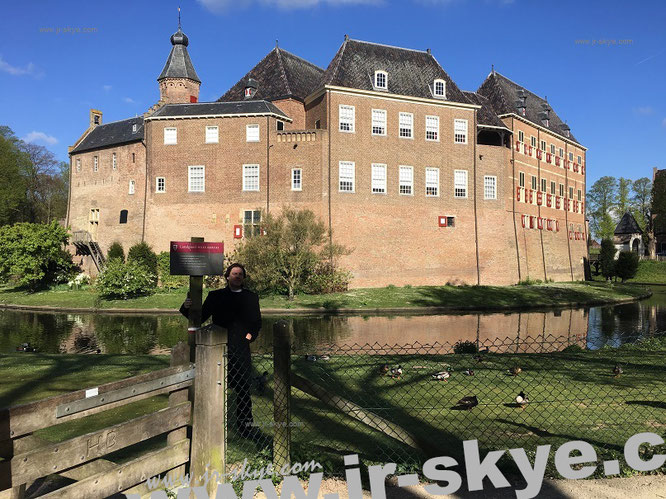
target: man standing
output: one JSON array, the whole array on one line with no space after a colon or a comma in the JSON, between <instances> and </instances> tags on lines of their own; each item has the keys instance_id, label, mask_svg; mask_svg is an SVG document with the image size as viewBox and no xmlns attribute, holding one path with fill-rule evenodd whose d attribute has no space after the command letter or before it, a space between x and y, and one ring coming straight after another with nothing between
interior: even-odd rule
<instances>
[{"instance_id":1,"label":"man standing","mask_svg":"<svg viewBox=\"0 0 666 499\"><path fill-rule=\"evenodd\" d=\"M201 319L202 325L211 315L213 324L226 328L228 332L228 384L236 392L237 408L237 427L242 437L250 436L253 421L250 391L251 360L249 344L257 338L261 325L261 315L258 297L256 293L243 288L243 283L246 277L246 273L242 264L234 263L227 268L224 275L228 283L227 287L210 292L203 303ZM188 297L179 310L187 318L192 300Z\"/></svg>"}]
</instances>

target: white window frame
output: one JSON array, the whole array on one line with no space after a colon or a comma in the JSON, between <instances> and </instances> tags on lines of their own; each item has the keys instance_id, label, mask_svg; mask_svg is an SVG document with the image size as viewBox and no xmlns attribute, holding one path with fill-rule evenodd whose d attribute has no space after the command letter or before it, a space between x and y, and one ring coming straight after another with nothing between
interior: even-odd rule
<instances>
[{"instance_id":1,"label":"white window frame","mask_svg":"<svg viewBox=\"0 0 666 499\"><path fill-rule=\"evenodd\" d=\"M556 183L555 181L551 181L550 184L550 193L551 195L555 195L556 193Z\"/></svg>"},{"instance_id":2,"label":"white window frame","mask_svg":"<svg viewBox=\"0 0 666 499\"><path fill-rule=\"evenodd\" d=\"M156 177L156 181L155 192L158 193L165 193L166 191L166 181L165 177ZM162 181L162 188L160 188L160 181Z\"/></svg>"},{"instance_id":3,"label":"white window frame","mask_svg":"<svg viewBox=\"0 0 666 499\"><path fill-rule=\"evenodd\" d=\"M96 154L93 158L93 172L98 172L99 168L99 159L97 155Z\"/></svg>"},{"instance_id":4,"label":"white window frame","mask_svg":"<svg viewBox=\"0 0 666 499\"><path fill-rule=\"evenodd\" d=\"M211 125L205 127L205 143L209 144L212 143L219 143L219 127Z\"/></svg>"},{"instance_id":5,"label":"white window frame","mask_svg":"<svg viewBox=\"0 0 666 499\"><path fill-rule=\"evenodd\" d=\"M580 166L582 163L582 156L578 155L577 157L577 161Z\"/></svg>"},{"instance_id":6,"label":"white window frame","mask_svg":"<svg viewBox=\"0 0 666 499\"><path fill-rule=\"evenodd\" d=\"M439 184L440 178L440 169L435 167L425 167L425 197L440 197L440 188ZM429 189L431 190L429 194Z\"/></svg>"},{"instance_id":7,"label":"white window frame","mask_svg":"<svg viewBox=\"0 0 666 499\"><path fill-rule=\"evenodd\" d=\"M484 176L484 199L489 200L497 200L497 176Z\"/></svg>"},{"instance_id":8,"label":"white window frame","mask_svg":"<svg viewBox=\"0 0 666 499\"><path fill-rule=\"evenodd\" d=\"M537 147L537 138L534 136L530 136L530 144L533 149L536 149Z\"/></svg>"},{"instance_id":9,"label":"white window frame","mask_svg":"<svg viewBox=\"0 0 666 499\"><path fill-rule=\"evenodd\" d=\"M540 148L543 153L545 153L547 150L547 144L545 140L541 140L540 143Z\"/></svg>"},{"instance_id":10,"label":"white window frame","mask_svg":"<svg viewBox=\"0 0 666 499\"><path fill-rule=\"evenodd\" d=\"M374 76L374 85L375 89L378 89L387 90L388 78L388 74L386 71L380 70L376 70ZM380 85L380 75L383 76L383 85Z\"/></svg>"},{"instance_id":11,"label":"white window frame","mask_svg":"<svg viewBox=\"0 0 666 499\"><path fill-rule=\"evenodd\" d=\"M302 168L292 168L291 173L291 191L302 191L302 185L303 175Z\"/></svg>"},{"instance_id":12,"label":"white window frame","mask_svg":"<svg viewBox=\"0 0 666 499\"><path fill-rule=\"evenodd\" d=\"M177 128L175 127L165 127L164 130L164 145L176 145L177 143Z\"/></svg>"},{"instance_id":13,"label":"white window frame","mask_svg":"<svg viewBox=\"0 0 666 499\"><path fill-rule=\"evenodd\" d=\"M538 188L537 177L533 175L531 177L531 189L535 191L539 189Z\"/></svg>"},{"instance_id":14,"label":"white window frame","mask_svg":"<svg viewBox=\"0 0 666 499\"><path fill-rule=\"evenodd\" d=\"M573 162L574 155L573 152L569 152L569 161L572 162Z\"/></svg>"},{"instance_id":15,"label":"white window frame","mask_svg":"<svg viewBox=\"0 0 666 499\"><path fill-rule=\"evenodd\" d=\"M76 160L76 171L77 173L81 171L81 160L82 159L78 158Z\"/></svg>"},{"instance_id":16,"label":"white window frame","mask_svg":"<svg viewBox=\"0 0 666 499\"><path fill-rule=\"evenodd\" d=\"M550 152L553 157L556 155L556 148L555 144L550 144Z\"/></svg>"},{"instance_id":17,"label":"white window frame","mask_svg":"<svg viewBox=\"0 0 666 499\"><path fill-rule=\"evenodd\" d=\"M339 131L346 133L355 133L355 107L349 105L339 104Z\"/></svg>"},{"instance_id":18,"label":"white window frame","mask_svg":"<svg viewBox=\"0 0 666 499\"><path fill-rule=\"evenodd\" d=\"M468 170L454 170L454 198L464 199L468 197Z\"/></svg>"},{"instance_id":19,"label":"white window frame","mask_svg":"<svg viewBox=\"0 0 666 499\"><path fill-rule=\"evenodd\" d=\"M546 191L547 193L547 179L545 178L541 178L541 191L545 193Z\"/></svg>"},{"instance_id":20,"label":"white window frame","mask_svg":"<svg viewBox=\"0 0 666 499\"><path fill-rule=\"evenodd\" d=\"M568 191L569 196L568 197L569 199L573 199L574 195L574 188L573 186L569 186Z\"/></svg>"},{"instance_id":21,"label":"white window frame","mask_svg":"<svg viewBox=\"0 0 666 499\"><path fill-rule=\"evenodd\" d=\"M134 195L135 194L136 186L135 180L129 180L128 194L130 195Z\"/></svg>"},{"instance_id":22,"label":"white window frame","mask_svg":"<svg viewBox=\"0 0 666 499\"><path fill-rule=\"evenodd\" d=\"M433 141L438 142L440 141L439 126L439 116L426 115L425 120L425 141ZM428 133L434 134L434 138L428 138ZM431 123L429 125L429 119Z\"/></svg>"},{"instance_id":23,"label":"white window frame","mask_svg":"<svg viewBox=\"0 0 666 499\"><path fill-rule=\"evenodd\" d=\"M581 189L578 189L577 192L577 200L580 201L581 201L582 197L582 193Z\"/></svg>"},{"instance_id":24,"label":"white window frame","mask_svg":"<svg viewBox=\"0 0 666 499\"><path fill-rule=\"evenodd\" d=\"M524 143L525 142L524 137L524 131L520 130L518 132L518 141L522 143Z\"/></svg>"},{"instance_id":25,"label":"white window frame","mask_svg":"<svg viewBox=\"0 0 666 499\"><path fill-rule=\"evenodd\" d=\"M435 79L433 82L433 96L437 98L445 98L446 96L446 81L442 79ZM441 83L441 92L438 92L438 85L440 85Z\"/></svg>"},{"instance_id":26,"label":"white window frame","mask_svg":"<svg viewBox=\"0 0 666 499\"><path fill-rule=\"evenodd\" d=\"M113 152L112 155L112 168L113 170L117 170L117 156L115 152Z\"/></svg>"},{"instance_id":27,"label":"white window frame","mask_svg":"<svg viewBox=\"0 0 666 499\"><path fill-rule=\"evenodd\" d=\"M560 197L564 197L564 184L560 183L559 186L559 195Z\"/></svg>"},{"instance_id":28,"label":"white window frame","mask_svg":"<svg viewBox=\"0 0 666 499\"><path fill-rule=\"evenodd\" d=\"M372 121L371 130L373 136L386 136L387 128L387 114L386 110L378 109L372 109Z\"/></svg>"},{"instance_id":29,"label":"white window frame","mask_svg":"<svg viewBox=\"0 0 666 499\"><path fill-rule=\"evenodd\" d=\"M189 165L188 168L188 192L205 192L205 165ZM198 183L199 178L192 175L196 173L201 170L201 188L197 188L195 181ZM194 186L197 189L193 189Z\"/></svg>"},{"instance_id":30,"label":"white window frame","mask_svg":"<svg viewBox=\"0 0 666 499\"><path fill-rule=\"evenodd\" d=\"M414 182L413 167L406 165L399 165L399 194L407 196L413 196L414 192Z\"/></svg>"},{"instance_id":31,"label":"white window frame","mask_svg":"<svg viewBox=\"0 0 666 499\"><path fill-rule=\"evenodd\" d=\"M523 188L525 187L525 173L523 172L519 172L519 186Z\"/></svg>"},{"instance_id":32,"label":"white window frame","mask_svg":"<svg viewBox=\"0 0 666 499\"><path fill-rule=\"evenodd\" d=\"M242 164L242 190L246 192L256 192L260 191L260 164Z\"/></svg>"},{"instance_id":33,"label":"white window frame","mask_svg":"<svg viewBox=\"0 0 666 499\"><path fill-rule=\"evenodd\" d=\"M246 124L246 142L260 142L260 128L259 124Z\"/></svg>"},{"instance_id":34,"label":"white window frame","mask_svg":"<svg viewBox=\"0 0 666 499\"><path fill-rule=\"evenodd\" d=\"M242 220L243 228L243 233L242 231L243 238L248 238L257 236L261 234L261 210L243 210ZM250 214L248 218L248 213Z\"/></svg>"},{"instance_id":35,"label":"white window frame","mask_svg":"<svg viewBox=\"0 0 666 499\"><path fill-rule=\"evenodd\" d=\"M339 180L338 182L339 192L344 193L355 193L355 162L349 161L339 161ZM345 185L343 190L343 181Z\"/></svg>"},{"instance_id":36,"label":"white window frame","mask_svg":"<svg viewBox=\"0 0 666 499\"><path fill-rule=\"evenodd\" d=\"M468 120L462 119L454 119L454 143L461 144L467 144L468 128Z\"/></svg>"},{"instance_id":37,"label":"white window frame","mask_svg":"<svg viewBox=\"0 0 666 499\"><path fill-rule=\"evenodd\" d=\"M563 148L559 148L559 154L560 158L564 158L564 150Z\"/></svg>"},{"instance_id":38,"label":"white window frame","mask_svg":"<svg viewBox=\"0 0 666 499\"><path fill-rule=\"evenodd\" d=\"M414 139L413 126L414 121L413 117L413 113L401 112L399 114L399 132L398 137L405 139Z\"/></svg>"},{"instance_id":39,"label":"white window frame","mask_svg":"<svg viewBox=\"0 0 666 499\"><path fill-rule=\"evenodd\" d=\"M372 163L371 166L371 192L374 194L387 194L387 164L382 164Z\"/></svg>"}]
</instances>

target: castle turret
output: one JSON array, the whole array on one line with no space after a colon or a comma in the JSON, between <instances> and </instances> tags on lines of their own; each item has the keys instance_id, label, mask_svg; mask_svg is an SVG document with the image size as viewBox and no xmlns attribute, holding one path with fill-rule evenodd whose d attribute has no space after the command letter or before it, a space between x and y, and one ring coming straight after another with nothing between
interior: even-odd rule
<instances>
[{"instance_id":1,"label":"castle turret","mask_svg":"<svg viewBox=\"0 0 666 499\"><path fill-rule=\"evenodd\" d=\"M167 103L189 103L198 101L199 91L201 82L198 77L188 53L187 48L189 43L188 38L182 31L179 23L178 31L171 36L172 48L165 65L157 80L159 84L160 92L160 101Z\"/></svg>"}]
</instances>

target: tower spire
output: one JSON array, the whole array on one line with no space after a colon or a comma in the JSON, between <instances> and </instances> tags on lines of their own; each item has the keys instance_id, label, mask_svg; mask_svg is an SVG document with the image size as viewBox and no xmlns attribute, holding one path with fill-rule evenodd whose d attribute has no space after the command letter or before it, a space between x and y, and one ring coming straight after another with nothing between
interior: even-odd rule
<instances>
[{"instance_id":1,"label":"tower spire","mask_svg":"<svg viewBox=\"0 0 666 499\"><path fill-rule=\"evenodd\" d=\"M178 29L181 30L181 10L179 5L178 10Z\"/></svg>"}]
</instances>

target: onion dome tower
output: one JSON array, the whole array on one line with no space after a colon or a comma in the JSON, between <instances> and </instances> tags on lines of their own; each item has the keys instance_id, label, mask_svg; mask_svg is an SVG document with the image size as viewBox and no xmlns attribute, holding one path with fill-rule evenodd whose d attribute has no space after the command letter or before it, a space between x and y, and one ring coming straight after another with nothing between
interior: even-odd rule
<instances>
[{"instance_id":1,"label":"onion dome tower","mask_svg":"<svg viewBox=\"0 0 666 499\"><path fill-rule=\"evenodd\" d=\"M166 104L175 103L190 103L198 101L199 93L201 82L198 77L187 50L189 42L188 38L182 30L180 22L180 9L179 16L178 30L170 38L172 48L165 65L157 80L160 88L160 100Z\"/></svg>"}]
</instances>

